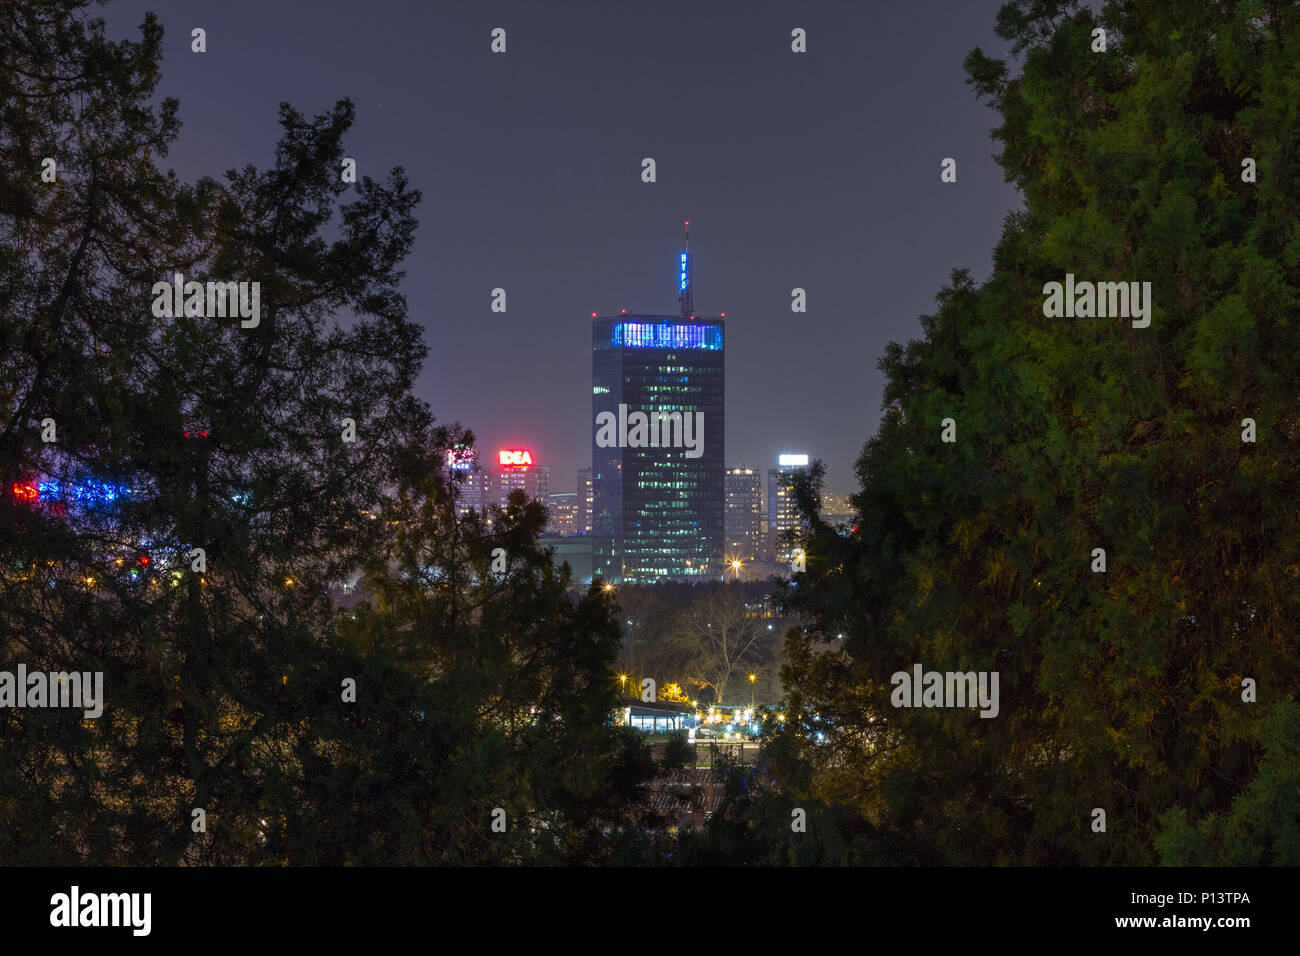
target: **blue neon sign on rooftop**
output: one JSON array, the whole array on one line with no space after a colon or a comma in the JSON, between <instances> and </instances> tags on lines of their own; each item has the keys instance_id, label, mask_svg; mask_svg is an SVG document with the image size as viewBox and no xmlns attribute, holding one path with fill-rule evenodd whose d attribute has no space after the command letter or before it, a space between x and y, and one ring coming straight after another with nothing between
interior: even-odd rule
<instances>
[{"instance_id":1,"label":"blue neon sign on rooftop","mask_svg":"<svg viewBox=\"0 0 1300 956\"><path fill-rule=\"evenodd\" d=\"M621 322L614 325L611 337L611 347L636 348L718 350L723 349L723 329L720 325L684 323L633 322Z\"/></svg>"}]
</instances>

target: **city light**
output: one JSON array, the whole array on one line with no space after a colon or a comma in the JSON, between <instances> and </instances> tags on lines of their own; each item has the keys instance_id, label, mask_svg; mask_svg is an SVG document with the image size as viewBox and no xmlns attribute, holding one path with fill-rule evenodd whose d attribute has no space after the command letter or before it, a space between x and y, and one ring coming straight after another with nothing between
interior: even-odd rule
<instances>
[{"instance_id":1,"label":"city light","mask_svg":"<svg viewBox=\"0 0 1300 956\"><path fill-rule=\"evenodd\" d=\"M723 331L720 326L683 323L620 322L614 325L611 336L612 347L706 350L716 351L723 348Z\"/></svg>"},{"instance_id":2,"label":"city light","mask_svg":"<svg viewBox=\"0 0 1300 956\"><path fill-rule=\"evenodd\" d=\"M67 499L84 508L104 507L115 504L120 498L130 497L132 491L124 484L87 477L74 482L64 482L54 479L41 480L36 486L40 499L46 501Z\"/></svg>"},{"instance_id":3,"label":"city light","mask_svg":"<svg viewBox=\"0 0 1300 956\"><path fill-rule=\"evenodd\" d=\"M450 469L460 471L468 471L473 469L477 453L472 449L461 446L447 451L447 464Z\"/></svg>"},{"instance_id":4,"label":"city light","mask_svg":"<svg viewBox=\"0 0 1300 956\"><path fill-rule=\"evenodd\" d=\"M530 451L526 449L503 449L499 451L499 464L503 467L531 466L534 463Z\"/></svg>"},{"instance_id":5,"label":"city light","mask_svg":"<svg viewBox=\"0 0 1300 956\"><path fill-rule=\"evenodd\" d=\"M806 454L781 454L778 460L781 467L791 466L808 466L810 457Z\"/></svg>"}]
</instances>

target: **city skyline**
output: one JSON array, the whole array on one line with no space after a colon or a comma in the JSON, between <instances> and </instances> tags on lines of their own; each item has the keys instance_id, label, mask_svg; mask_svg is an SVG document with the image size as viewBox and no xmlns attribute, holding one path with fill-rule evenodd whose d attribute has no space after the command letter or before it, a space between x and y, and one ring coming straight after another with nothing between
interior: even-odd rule
<instances>
[{"instance_id":1,"label":"city skyline","mask_svg":"<svg viewBox=\"0 0 1300 956\"><path fill-rule=\"evenodd\" d=\"M1300 662L1293 618L1300 601L1297 188L1289 153L1300 134L1300 0L978 0L875 9L848 1L534 5L171 2L159 19L146 0L7 0L0 16L0 225L0 385L8 410L0 422L0 860L16 870L15 931L84 927L192 939L196 898L217 900L239 930L294 922L299 871L336 868L386 890L361 912L362 930L421 921L396 886L436 867L637 868L886 868L917 876L884 904L894 923L974 895L979 913L1015 897L1058 928L1267 928L1281 893L1258 898L1251 874L1300 861ZM1134 873L1211 873L1210 892L1134 884Z\"/></svg>"},{"instance_id":2,"label":"city skyline","mask_svg":"<svg viewBox=\"0 0 1300 956\"><path fill-rule=\"evenodd\" d=\"M177 96L182 130L164 165L191 179L269 160L281 100L312 114L346 95L356 104L357 121L346 142L360 175L380 178L399 165L425 197L402 291L430 349L416 392L441 420L471 427L479 449L534 447L552 467L562 492L589 457L589 315L676 313L674 286L683 220L691 219L697 300L729 318L728 461L762 464L779 452L800 449L827 462L827 486L845 492L856 486L852 465L879 422L882 378L875 365L887 342L914 339L954 266L986 277L1003 218L1021 203L992 158L997 118L966 84L960 62L975 44L1001 54L1006 44L992 33L1000 0L875 9L835 3L804 10L773 2L697 5L669 0L650 9L624 10L578 2L562 18L535 4L506 2L485 11L455 5L437 9L323 0L308 18L296 9L237 0L216 6L196 0L119 0L103 10L110 35L129 35L152 8L164 27L162 95ZM810 56L791 55L790 31L806 29ZM490 54L490 32L507 30L509 54ZM958 182L940 183L943 158L958 159ZM208 53L191 53L190 30L207 30ZM807 313L791 313L791 289L807 292ZM645 157L657 161L657 182L640 182ZM506 290L506 313L491 312L492 289Z\"/></svg>"}]
</instances>

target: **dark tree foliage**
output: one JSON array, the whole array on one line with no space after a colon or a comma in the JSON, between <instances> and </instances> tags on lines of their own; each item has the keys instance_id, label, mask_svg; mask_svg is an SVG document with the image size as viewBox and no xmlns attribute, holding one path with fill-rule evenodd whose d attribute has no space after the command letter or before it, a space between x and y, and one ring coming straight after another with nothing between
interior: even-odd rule
<instances>
[{"instance_id":1,"label":"dark tree foliage","mask_svg":"<svg viewBox=\"0 0 1300 956\"><path fill-rule=\"evenodd\" d=\"M428 480L401 488L378 520L390 533L367 565L365 581L375 597L344 616L342 633L358 649L380 648L426 688L427 700L419 719L435 749L420 755L427 771L418 788L419 826L427 840L410 862L601 862L609 849L604 831L624 828L636 814L640 787L656 770L640 734L607 725L619 692L612 668L621 637L611 596L595 583L579 598L571 597L568 566L556 567L536 542L546 523L545 508L515 491L506 510L458 515L454 490L436 470ZM497 807L505 812L506 832L494 833L487 825ZM375 768L393 774L400 761Z\"/></svg>"},{"instance_id":2,"label":"dark tree foliage","mask_svg":"<svg viewBox=\"0 0 1300 956\"><path fill-rule=\"evenodd\" d=\"M174 100L154 101L163 31L147 16L137 41L112 42L82 0L34 0L0 9L0 628L0 670L103 671L104 714L84 720L79 709L0 709L0 862L25 864L400 863L597 860L610 849L601 829L617 830L653 766L607 723L617 688L610 669L621 638L609 602L596 592L577 599L536 541L545 520L541 506L516 503L492 526L455 518L454 489L441 477L447 449L468 436L440 426L410 391L427 349L398 289L420 198L400 170L346 184L340 174L354 109L346 100L314 119L283 105L273 162L187 185L159 166L180 129ZM153 315L153 285L180 272L186 281L257 281L261 319ZM338 585L361 569L373 599L339 614ZM489 572L493 547L511 555L506 575ZM505 833L490 829L496 807L506 811ZM57 160L55 181L42 178L44 157Z\"/></svg>"},{"instance_id":3,"label":"dark tree foliage","mask_svg":"<svg viewBox=\"0 0 1300 956\"><path fill-rule=\"evenodd\" d=\"M787 594L787 606L813 622L787 639L789 711L821 716L827 742L800 739L814 794L835 807L849 807L907 853L898 862L985 864L1286 863L1300 854L1300 808L1295 777L1300 561L1297 357L1300 353L1300 112L1300 11L1293 3L1107 2L1099 17L1073 3L1019 2L1004 6L997 31L1022 58L1017 70L976 50L967 60L971 84L1002 113L1000 162L1026 204L1008 219L986 283L956 271L918 341L890 346L880 364L887 376L883 421L857 463L859 531L846 538L812 519L807 570ZM1000 714L991 720L965 709L892 707L890 676L918 663L928 670L1000 672ZM1070 272L1082 281L1151 281L1155 309L1149 329L1124 318L1045 318L1044 285ZM1106 810L1107 832L1092 832L1093 809ZM945 418L956 421L956 443L940 441ZM1107 52L1092 51L1096 27L1107 30ZM1258 683L1258 701L1242 700L1246 677ZM1245 158L1257 163L1257 182L1242 181ZM1093 572L1094 548L1105 548L1106 572ZM1246 418L1255 420L1257 442L1242 441Z\"/></svg>"}]
</instances>

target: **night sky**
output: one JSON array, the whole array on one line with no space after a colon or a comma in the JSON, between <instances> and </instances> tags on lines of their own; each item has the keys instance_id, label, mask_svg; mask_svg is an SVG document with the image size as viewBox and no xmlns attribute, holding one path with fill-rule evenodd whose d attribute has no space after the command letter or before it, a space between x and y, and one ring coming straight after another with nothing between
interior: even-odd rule
<instances>
[{"instance_id":1,"label":"night sky","mask_svg":"<svg viewBox=\"0 0 1300 956\"><path fill-rule=\"evenodd\" d=\"M347 96L357 107L357 122L344 142L362 174L380 178L400 164L424 197L404 288L413 318L424 325L431 351L417 390L441 419L472 427L481 448L530 447L539 463L552 465L552 491L573 491L576 469L591 464L591 312L677 313L676 268L683 220L691 220L697 313L727 313L727 465L773 466L778 452L804 452L827 461L829 491L855 491L852 464L879 422L882 377L875 366L886 342L919 337L919 322L955 266L986 278L1004 216L1020 202L992 158L998 116L976 101L960 65L971 48L1004 57L1007 46L991 32L1001 0L793 2L445 2L221 0L114 0L103 12L112 38L135 37L145 10L156 10L166 31L161 94L178 97L184 128L166 164L190 180L248 163L269 166L279 130L275 109L282 100L313 116ZM958 183L940 183L940 160L958 159ZM808 313L791 313L791 288L807 289ZM207 30L207 53L190 52L191 28ZM792 28L807 30L808 53L790 52ZM642 157L657 160L657 183L640 182ZM490 312L492 288L507 290L508 312ZM489 52L494 27L507 30L507 53Z\"/></svg>"}]
</instances>

